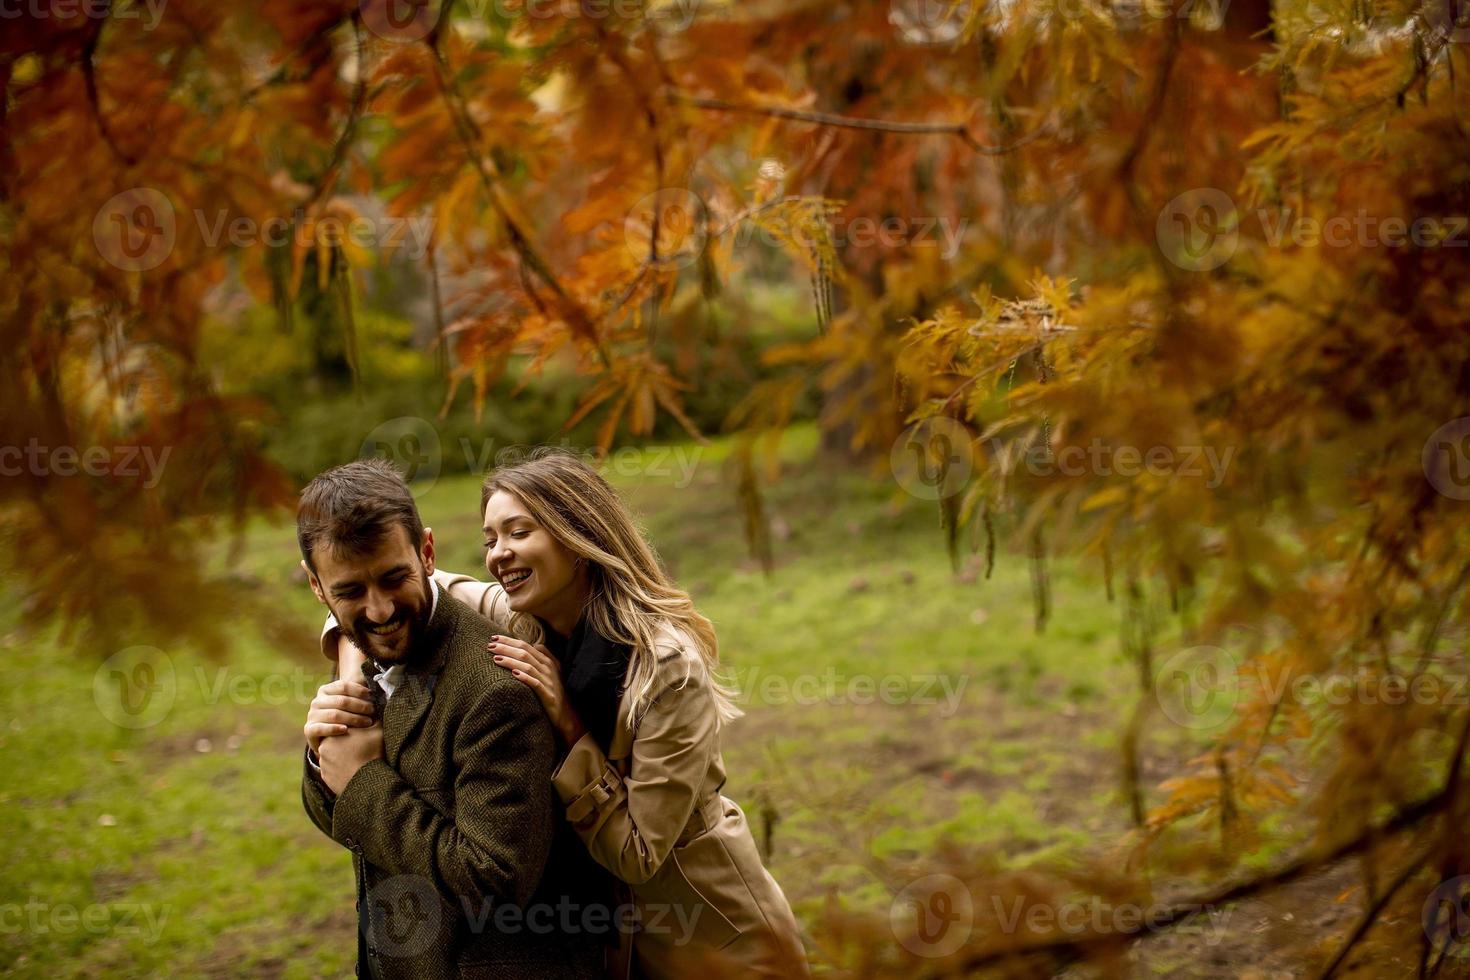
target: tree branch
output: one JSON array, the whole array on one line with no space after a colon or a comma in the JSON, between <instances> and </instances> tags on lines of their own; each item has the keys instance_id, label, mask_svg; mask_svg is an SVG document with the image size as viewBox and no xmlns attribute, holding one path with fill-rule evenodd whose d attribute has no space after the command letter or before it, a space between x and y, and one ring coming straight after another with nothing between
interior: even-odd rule
<instances>
[{"instance_id":1,"label":"tree branch","mask_svg":"<svg viewBox=\"0 0 1470 980\"><path fill-rule=\"evenodd\" d=\"M958 963L948 963L920 975L927 977L965 975L1007 960L1039 953L1051 953L1065 963L1082 959L1090 948L1123 942L1131 942L1177 925L1195 916L1202 910L1226 905L1293 882L1322 867L1356 854L1383 836L1406 830L1443 811L1451 797L1453 785L1447 785L1429 796L1398 811L1393 817L1326 851L1307 854L1275 871L1257 878L1223 887L1187 902L1175 903L1133 928L1069 936L1020 947L991 950L968 957Z\"/></svg>"},{"instance_id":2,"label":"tree branch","mask_svg":"<svg viewBox=\"0 0 1470 980\"><path fill-rule=\"evenodd\" d=\"M492 206L504 224L513 247L526 267L552 291L563 306L559 314L572 321L573 330L589 340L596 340L591 320L581 306L560 282L534 244L527 229L523 229L503 198L498 174L492 172L479 148L480 132L464 103L446 56L431 42L428 47L435 64L435 77L470 161L475 168ZM608 355L599 343L598 351L606 362ZM437 40L437 32L431 32L425 40ZM441 23L447 16L447 12L441 15Z\"/></svg>"},{"instance_id":3,"label":"tree branch","mask_svg":"<svg viewBox=\"0 0 1470 980\"><path fill-rule=\"evenodd\" d=\"M366 81L365 44L360 14L354 9L350 18L356 44L357 77L347 119L333 147L331 158L313 186L312 192L302 206L303 212L310 211L335 185L341 168L356 132L365 101Z\"/></svg>"},{"instance_id":4,"label":"tree branch","mask_svg":"<svg viewBox=\"0 0 1470 980\"><path fill-rule=\"evenodd\" d=\"M1331 980L1345 961L1350 952L1366 935L1383 909L1392 898L1422 866L1432 852L1425 850L1417 857L1406 864L1400 873L1368 907L1358 925L1338 953L1319 976L1319 980Z\"/></svg>"},{"instance_id":5,"label":"tree branch","mask_svg":"<svg viewBox=\"0 0 1470 980\"><path fill-rule=\"evenodd\" d=\"M869 119L816 111L801 110L777 106L764 106L696 96L675 92L670 95L670 101L706 110L758 114L834 127L905 134L931 134L956 136L974 151L984 155L999 155L1007 153L1036 140L1046 132L1049 127L1043 126L1009 144L997 146L988 146L978 142L964 123L923 123Z\"/></svg>"},{"instance_id":6,"label":"tree branch","mask_svg":"<svg viewBox=\"0 0 1470 980\"><path fill-rule=\"evenodd\" d=\"M96 80L95 56L107 18L96 18L94 29L90 33L84 45L80 62L88 101L103 141L124 164L132 166L138 162L137 158L126 153L119 147L107 123L101 107Z\"/></svg>"}]
</instances>

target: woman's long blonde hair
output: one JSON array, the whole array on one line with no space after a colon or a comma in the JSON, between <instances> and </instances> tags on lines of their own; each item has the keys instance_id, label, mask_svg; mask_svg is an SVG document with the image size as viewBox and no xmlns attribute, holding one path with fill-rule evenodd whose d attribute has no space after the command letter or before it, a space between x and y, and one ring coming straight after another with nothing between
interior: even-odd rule
<instances>
[{"instance_id":1,"label":"woman's long blonde hair","mask_svg":"<svg viewBox=\"0 0 1470 980\"><path fill-rule=\"evenodd\" d=\"M532 518L558 542L586 562L590 588L584 611L589 626L607 639L631 647L631 657L623 698L631 700L631 717L636 724L656 696L657 656L654 639L665 624L691 639L712 691L721 724L741 716L730 688L719 680L717 639L711 621L696 611L688 593L674 586L625 504L605 479L576 455L556 447L539 447L519 461L493 469L482 486L481 514L493 493L503 490L515 495L527 508ZM509 625L513 632L540 637L540 628L532 616L517 614Z\"/></svg>"}]
</instances>

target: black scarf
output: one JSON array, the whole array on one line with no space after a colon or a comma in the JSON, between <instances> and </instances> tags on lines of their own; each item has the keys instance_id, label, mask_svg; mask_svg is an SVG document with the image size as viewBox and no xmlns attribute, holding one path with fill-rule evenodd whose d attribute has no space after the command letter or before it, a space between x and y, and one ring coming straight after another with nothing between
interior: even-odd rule
<instances>
[{"instance_id":1,"label":"black scarf","mask_svg":"<svg viewBox=\"0 0 1470 980\"><path fill-rule=\"evenodd\" d=\"M630 647L607 639L589 627L584 615L576 624L570 637L564 638L542 623L547 647L559 661L563 683L569 703L583 724L605 754L609 751L631 653Z\"/></svg>"}]
</instances>

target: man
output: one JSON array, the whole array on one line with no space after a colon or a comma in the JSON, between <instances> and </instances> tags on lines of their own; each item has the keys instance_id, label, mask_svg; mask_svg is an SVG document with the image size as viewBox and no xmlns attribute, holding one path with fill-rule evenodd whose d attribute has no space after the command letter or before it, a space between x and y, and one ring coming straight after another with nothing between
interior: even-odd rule
<instances>
[{"instance_id":1,"label":"man","mask_svg":"<svg viewBox=\"0 0 1470 980\"><path fill-rule=\"evenodd\" d=\"M493 627L431 582L435 552L431 530L424 528L407 484L387 462L373 459L340 466L318 476L301 494L297 523L298 539L312 590L368 658L363 685L343 680L328 686L316 700L368 711L379 720L337 727L310 722L302 801L315 825L353 853L359 913L358 975L375 977L594 977L601 973L602 953L598 937L533 925L525 911L547 897L536 893L557 828L551 786L554 734L533 692L493 664L487 645ZM567 902L566 892L549 900Z\"/></svg>"}]
</instances>

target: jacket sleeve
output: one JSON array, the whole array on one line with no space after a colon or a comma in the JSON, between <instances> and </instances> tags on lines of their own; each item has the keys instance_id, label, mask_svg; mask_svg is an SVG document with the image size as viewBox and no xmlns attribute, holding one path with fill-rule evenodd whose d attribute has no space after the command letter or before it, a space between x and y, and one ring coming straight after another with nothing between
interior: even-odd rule
<instances>
[{"instance_id":1,"label":"jacket sleeve","mask_svg":"<svg viewBox=\"0 0 1470 980\"><path fill-rule=\"evenodd\" d=\"M475 693L467 698L446 770L453 773L455 816L451 819L419 795L411 785L381 757L359 768L332 806L331 837L348 847L358 847L369 862L394 874L416 874L430 879L443 895L475 902L527 902L542 876L554 825L553 801L545 775L554 763L553 733L533 691L517 682L495 684L475 682Z\"/></svg>"},{"instance_id":2,"label":"jacket sleeve","mask_svg":"<svg viewBox=\"0 0 1470 980\"><path fill-rule=\"evenodd\" d=\"M642 717L633 740L628 778L622 778L589 734L578 740L553 776L553 784L566 808L566 817L596 860L625 883L642 884L654 875L667 857L691 816L719 748L717 708L702 666L681 654L659 665L663 688Z\"/></svg>"},{"instance_id":3,"label":"jacket sleeve","mask_svg":"<svg viewBox=\"0 0 1470 980\"><path fill-rule=\"evenodd\" d=\"M469 606L503 632L509 633L508 625L512 617L509 601L503 588L498 582L484 582L468 575L452 573L441 569L434 572L432 578L447 594Z\"/></svg>"},{"instance_id":4,"label":"jacket sleeve","mask_svg":"<svg viewBox=\"0 0 1470 980\"><path fill-rule=\"evenodd\" d=\"M310 819L328 837L332 837L332 814L334 799L320 777L319 765L315 765L309 745L303 749L303 767L302 798L304 807ZM332 677L336 678L335 670ZM335 650L333 658L335 664Z\"/></svg>"},{"instance_id":5,"label":"jacket sleeve","mask_svg":"<svg viewBox=\"0 0 1470 980\"><path fill-rule=\"evenodd\" d=\"M332 818L333 802L329 793L312 765L309 748L304 749L302 794L303 804L310 819L327 836L332 836Z\"/></svg>"}]
</instances>

